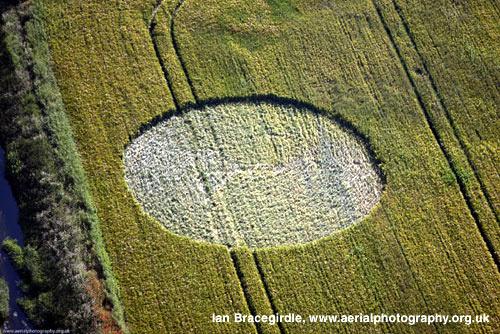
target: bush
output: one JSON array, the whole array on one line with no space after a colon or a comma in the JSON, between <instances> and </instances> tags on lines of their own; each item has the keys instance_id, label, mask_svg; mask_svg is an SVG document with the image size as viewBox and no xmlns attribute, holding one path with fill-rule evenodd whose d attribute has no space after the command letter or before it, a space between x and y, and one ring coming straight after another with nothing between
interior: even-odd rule
<instances>
[{"instance_id":1,"label":"bush","mask_svg":"<svg viewBox=\"0 0 500 334\"><path fill-rule=\"evenodd\" d=\"M15 239L7 238L3 241L2 246L3 248L8 254L13 263L14 267L19 270L24 267L24 254L23 250L19 245Z\"/></svg>"}]
</instances>

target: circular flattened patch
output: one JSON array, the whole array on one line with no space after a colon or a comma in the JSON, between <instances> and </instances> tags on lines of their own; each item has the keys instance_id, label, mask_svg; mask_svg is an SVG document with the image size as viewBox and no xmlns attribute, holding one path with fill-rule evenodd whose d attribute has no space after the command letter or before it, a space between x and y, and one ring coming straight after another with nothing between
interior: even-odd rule
<instances>
[{"instance_id":1,"label":"circular flattened patch","mask_svg":"<svg viewBox=\"0 0 500 334\"><path fill-rule=\"evenodd\" d=\"M150 128L130 143L125 151L125 174L127 183L144 210L159 221L172 232L195 239L232 246L243 245L258 247L303 243L324 237L363 218L379 200L383 186L378 170L361 139L351 131L321 113L288 105L261 103L233 103L202 107L169 118Z\"/></svg>"}]
</instances>

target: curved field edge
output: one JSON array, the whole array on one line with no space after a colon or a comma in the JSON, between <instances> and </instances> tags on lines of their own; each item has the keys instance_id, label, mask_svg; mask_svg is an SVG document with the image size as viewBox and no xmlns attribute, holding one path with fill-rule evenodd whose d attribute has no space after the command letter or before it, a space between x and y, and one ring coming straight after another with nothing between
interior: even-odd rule
<instances>
[{"instance_id":1,"label":"curved field edge","mask_svg":"<svg viewBox=\"0 0 500 334\"><path fill-rule=\"evenodd\" d=\"M113 276L109 257L105 249L95 209L90 197L85 177L72 135L56 80L51 69L52 64L43 25L42 10L37 2L11 7L3 15L5 21L4 36L6 57L12 61L12 73L6 73L2 80L7 92L3 106L10 105L11 111L4 110L2 117L3 124L11 124L12 128L2 130L2 141L6 145L10 174L14 180L17 195L21 200L21 223L30 243L38 249L46 249L44 245L38 244L45 241L32 236L39 231L49 229L44 236L58 238L57 234L63 235L62 229L77 229L75 240L63 236L62 241L68 244L76 243L70 251L77 253L77 260L72 260L73 254L63 254L69 258L51 259L62 268L72 261L77 261L75 266L87 267L77 275L84 277L87 291L99 305L93 306L93 316L102 322L97 325L99 330L106 332L115 332L119 330L112 320L98 317L105 316L107 311L101 310L104 304L111 305L113 317L123 332L127 332L124 322L123 311L119 297L119 288ZM68 210L63 217L53 213L52 219L68 220L51 232L48 221L46 226L32 226L28 224L31 215L45 215L57 210L56 206L60 206ZM30 167L30 173L52 179L53 184L60 183L65 189L45 185L41 179L38 185L28 185L23 175L26 171L22 165ZM33 193L37 188L41 195L41 187L47 187L48 194L42 195L49 198L55 195L49 192L61 191L66 200L44 203L47 207L37 207L43 203L32 204L40 199ZM66 312L86 306L75 299L72 306L66 305ZM75 332L87 330L77 323L68 324ZM101 296L99 290L104 282L105 295ZM24 155L30 151L37 156L28 157ZM40 163L29 162L34 158L41 159ZM25 123L27 118L33 123L27 127ZM29 191L24 190L26 186L36 188ZM73 279L63 275L57 279ZM10 66L6 61L4 71ZM46 324L53 327L56 322ZM63 225L73 223L73 227ZM53 160L43 162L44 158ZM34 197L29 197L24 193L28 193ZM97 272L97 277L92 276ZM83 308L80 313L84 314Z\"/></svg>"}]
</instances>

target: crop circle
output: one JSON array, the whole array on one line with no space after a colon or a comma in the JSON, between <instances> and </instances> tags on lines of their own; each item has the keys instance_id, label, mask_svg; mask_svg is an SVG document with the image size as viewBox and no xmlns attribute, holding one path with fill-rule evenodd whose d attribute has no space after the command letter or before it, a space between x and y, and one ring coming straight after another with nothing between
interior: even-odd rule
<instances>
[{"instance_id":1,"label":"crop circle","mask_svg":"<svg viewBox=\"0 0 500 334\"><path fill-rule=\"evenodd\" d=\"M321 238L360 220L369 213L381 196L383 185L378 168L360 136L325 114L299 105L263 102L243 102L210 104L175 115L154 124L137 137L126 147L124 159L126 180L132 192L145 211L174 233L194 239L223 244L230 247L244 245L254 248L303 243Z\"/></svg>"}]
</instances>

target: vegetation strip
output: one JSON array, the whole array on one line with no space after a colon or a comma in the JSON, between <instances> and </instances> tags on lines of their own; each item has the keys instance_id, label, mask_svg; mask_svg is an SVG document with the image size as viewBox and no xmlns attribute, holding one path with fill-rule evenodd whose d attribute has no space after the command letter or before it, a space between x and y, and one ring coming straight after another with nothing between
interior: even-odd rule
<instances>
[{"instance_id":1,"label":"vegetation strip","mask_svg":"<svg viewBox=\"0 0 500 334\"><path fill-rule=\"evenodd\" d=\"M472 159L483 170L478 170L482 182L488 182L487 189L494 189L499 176L496 170L492 173L497 155L495 153L496 139L494 121L488 120L496 115L492 109L488 110L494 102L486 97L490 93L487 86L479 89L468 86L475 81L468 79L477 75L476 71L488 71L488 64L478 60L473 62L461 61L464 73L456 69L451 59L461 59L465 56L462 52L468 49L454 46L471 43L468 30L488 26L488 14L484 20L484 25L473 25L450 21L452 25L459 24L466 32L459 31L459 37L452 31L443 30L444 36L440 36L439 29L430 35L420 33L421 54L417 52L405 27L392 1L383 1L377 0L389 28L392 33L413 79L427 109L435 128L441 135L442 144L446 147L460 177L463 181L472 204L485 232L497 254L500 255L500 235L497 216L492 210L477 178L448 119L426 70L434 72L433 81L441 79L439 95L446 95L448 112L452 113L456 124L460 129L461 135L468 143L468 151L473 154ZM459 11L460 15L472 15L469 11L476 3L462 3L450 4L449 12ZM435 26L434 20L427 20L419 32L426 31L427 24ZM437 62L432 60L439 58L438 54L448 54L454 55ZM448 44L447 37L454 39L465 39L460 43ZM471 98L471 94L481 102L465 105ZM464 123L462 117L476 119L473 124ZM432 14L436 10L424 5L423 10ZM439 75L443 71L452 71L446 79ZM487 48L481 50L485 57L491 49ZM438 43L443 49L436 55ZM483 38L475 38L474 41L482 42ZM415 8L411 9L407 8L409 16ZM474 109L483 109L475 115ZM462 87L459 82L465 79L466 81ZM413 19L419 20L417 11ZM484 34L480 36L487 40L488 36ZM423 63L424 57L429 66ZM476 67L481 63L481 68ZM477 8L483 8L481 4Z\"/></svg>"},{"instance_id":2,"label":"vegetation strip","mask_svg":"<svg viewBox=\"0 0 500 334\"><path fill-rule=\"evenodd\" d=\"M254 304L250 295L249 291L248 282L245 280L237 253L233 250L229 250L232 261L241 286L242 291L245 297L246 303L248 307L250 312L254 317L259 314L259 313ZM262 324L256 321L255 326L258 334L263 334L264 332L262 328Z\"/></svg>"},{"instance_id":3,"label":"vegetation strip","mask_svg":"<svg viewBox=\"0 0 500 334\"><path fill-rule=\"evenodd\" d=\"M271 292L271 290L267 281L265 277L263 269L258 258L257 251L253 251L252 254L256 268L257 268L258 272L266 293L267 298L270 304L270 305L274 315L275 314L279 313L279 311L276 304ZM278 322L278 326L281 334L285 334L287 333L285 329L284 324L280 322Z\"/></svg>"},{"instance_id":4,"label":"vegetation strip","mask_svg":"<svg viewBox=\"0 0 500 334\"><path fill-rule=\"evenodd\" d=\"M151 39L154 49L156 57L157 58L163 73L170 95L172 96L175 107L178 111L180 109L179 102L177 99L173 89L172 80L167 70L159 49L158 43L155 34L155 28L157 24L156 19L156 15L162 4L162 0L159 0L156 6L153 11L153 14L148 28Z\"/></svg>"},{"instance_id":5,"label":"vegetation strip","mask_svg":"<svg viewBox=\"0 0 500 334\"><path fill-rule=\"evenodd\" d=\"M7 93L2 95L2 123L10 125L1 129L2 141L7 145L9 172L21 208L21 223L26 234L27 247L21 248L11 239L4 244L10 255L18 259L15 263L29 285L28 297L21 302L31 318L39 328L55 327L70 328L77 332L97 331L105 327L110 330L119 331L108 310L112 307L114 317L124 330L123 315L118 296L119 292L111 271L108 257L105 251L95 211L89 196L85 178L66 117L60 94L51 67L51 61L41 16L42 9L36 4L28 2L6 10L3 16L2 52L7 60L1 70L12 71L2 76L2 85Z\"/></svg>"},{"instance_id":6,"label":"vegetation strip","mask_svg":"<svg viewBox=\"0 0 500 334\"><path fill-rule=\"evenodd\" d=\"M399 249L401 253L404 260L406 266L410 269L409 271L414 282L416 282L418 292L420 296L420 297L424 303L425 308L425 312L430 313L431 309L422 289L419 282L418 281L415 274L415 270L411 264L408 259L408 257L404 248L395 232L393 230L393 234ZM441 332L439 328L438 328L436 324L433 324L436 333L440 333Z\"/></svg>"},{"instance_id":7,"label":"vegetation strip","mask_svg":"<svg viewBox=\"0 0 500 334\"><path fill-rule=\"evenodd\" d=\"M178 13L185 1L186 0L179 0L179 1L173 11L170 23L170 30L171 38L176 55L181 65L181 67L187 80L189 86L192 94L196 102L198 103L200 99L199 98L192 81L181 53L180 50L175 33L175 19Z\"/></svg>"},{"instance_id":8,"label":"vegetation strip","mask_svg":"<svg viewBox=\"0 0 500 334\"><path fill-rule=\"evenodd\" d=\"M391 44L396 52L402 66L416 96L420 107L431 130L436 142L439 146L449 165L454 174L459 186L462 196L466 203L467 207L473 218L491 257L497 268L498 272L500 272L500 260L491 241L488 237L473 205L463 180L460 176L454 163L447 149L444 145L438 130L436 129L423 100L422 96L418 90L415 82L409 72L408 67L402 56L398 46L384 18L380 8L375 2L372 2L383 25Z\"/></svg>"}]
</instances>

